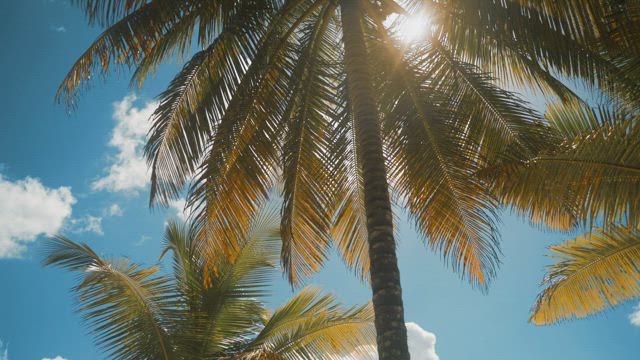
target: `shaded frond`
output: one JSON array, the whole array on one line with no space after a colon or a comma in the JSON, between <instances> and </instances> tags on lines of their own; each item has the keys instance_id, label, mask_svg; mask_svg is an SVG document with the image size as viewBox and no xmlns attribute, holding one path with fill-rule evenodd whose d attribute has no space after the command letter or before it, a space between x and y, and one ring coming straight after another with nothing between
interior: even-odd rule
<instances>
[{"instance_id":1,"label":"shaded frond","mask_svg":"<svg viewBox=\"0 0 640 360\"><path fill-rule=\"evenodd\" d=\"M334 98L336 89L334 83L332 66L335 61L335 43L329 28L335 5L328 4L318 11L317 15L300 29L301 35L300 57L291 77L289 88L293 95L284 117L286 128L282 149L283 157L283 199L281 233L283 242L282 253L283 267L291 284L297 285L319 270L325 259L327 250L330 245L330 217L332 190L327 152L331 131L329 117L336 107Z\"/></svg>"},{"instance_id":2,"label":"shaded frond","mask_svg":"<svg viewBox=\"0 0 640 360\"><path fill-rule=\"evenodd\" d=\"M97 74L107 75L113 64L134 67L152 48L155 43L160 40L163 34L193 10L192 1L168 1L164 0L151 2L115 0L111 1L95 1L87 1L87 13L92 17L94 12L106 10L112 8L118 9L126 3L130 4L122 17L117 17L118 21L108 27L93 43L74 64L59 87L57 93L57 99L65 102L68 106L73 107L79 88ZM132 6L136 3L140 6ZM118 11L115 15L121 15ZM110 21L110 17L104 19Z\"/></svg>"},{"instance_id":3,"label":"shaded frond","mask_svg":"<svg viewBox=\"0 0 640 360\"><path fill-rule=\"evenodd\" d=\"M624 114L586 109L579 104L569 108L552 106L547 114L550 124L566 140L554 150L544 153L521 165L507 166L496 180L496 191L506 203L512 204L516 211L538 221L566 230L577 224L588 225L597 219L613 222L627 221L634 225L640 218L640 123L634 118Z\"/></svg>"},{"instance_id":4,"label":"shaded frond","mask_svg":"<svg viewBox=\"0 0 640 360\"><path fill-rule=\"evenodd\" d=\"M385 116L383 123L388 149L390 168L389 174L394 189L409 212L411 217L432 248L439 250L447 261L464 276L468 276L472 283L484 286L494 274L499 252L495 224L495 211L497 204L482 182L475 174L478 164L478 155L469 151L469 140L465 138L463 129L456 125L455 107L449 107L440 93L426 83L416 68L390 51L388 42L377 45L386 49L376 70L384 75L384 82L380 83L381 105Z\"/></svg>"}]
</instances>

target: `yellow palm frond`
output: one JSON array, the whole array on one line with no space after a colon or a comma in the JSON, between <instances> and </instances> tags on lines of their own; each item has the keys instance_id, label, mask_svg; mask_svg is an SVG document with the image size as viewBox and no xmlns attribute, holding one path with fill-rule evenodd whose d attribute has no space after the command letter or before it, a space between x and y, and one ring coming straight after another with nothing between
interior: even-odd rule
<instances>
[{"instance_id":1,"label":"yellow palm frond","mask_svg":"<svg viewBox=\"0 0 640 360\"><path fill-rule=\"evenodd\" d=\"M573 318L581 318L640 296L640 228L611 225L604 229L598 229L563 244L551 247L552 257L560 261L548 267L548 274L544 281L545 289L539 296L530 320L537 325L549 324Z\"/></svg>"},{"instance_id":2,"label":"yellow palm frond","mask_svg":"<svg viewBox=\"0 0 640 360\"><path fill-rule=\"evenodd\" d=\"M307 287L300 291L297 295L274 311L266 322L264 328L251 343L247 350L263 348L272 353L281 355L287 358L314 359L325 357L350 357L367 354L361 344L373 343L375 339L375 331L373 327L373 310L370 305L351 307L345 307L337 304L335 296L331 294L322 294L320 290L311 287Z\"/></svg>"},{"instance_id":3,"label":"yellow palm frond","mask_svg":"<svg viewBox=\"0 0 640 360\"><path fill-rule=\"evenodd\" d=\"M598 218L614 223L625 220L635 224L640 218L640 152L636 151L640 146L640 124L633 116L605 111L596 112L579 104L552 105L547 115L550 124L564 140L561 144L520 165L506 166L496 182L496 191L506 203L511 204L520 214L526 214L536 222L545 223L561 229L569 229L579 224L588 225Z\"/></svg>"}]
</instances>

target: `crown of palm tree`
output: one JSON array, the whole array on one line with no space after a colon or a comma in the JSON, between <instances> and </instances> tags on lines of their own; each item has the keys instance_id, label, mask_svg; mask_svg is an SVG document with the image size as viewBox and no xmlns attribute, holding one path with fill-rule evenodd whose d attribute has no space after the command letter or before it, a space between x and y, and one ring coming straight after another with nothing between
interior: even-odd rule
<instances>
[{"instance_id":1,"label":"crown of palm tree","mask_svg":"<svg viewBox=\"0 0 640 360\"><path fill-rule=\"evenodd\" d=\"M262 299L268 292L267 286L278 258L279 239L273 230L275 216L267 215L258 218L252 225L249 238L242 241L234 263L222 258L210 264L193 241L194 228L170 221L165 234L166 250L173 252L173 275L161 275L158 267L143 267L125 258L107 259L99 256L88 246L58 236L47 243L45 263L71 271L78 275L80 281L73 289L77 296L80 311L91 329L99 346L114 359L233 359L237 360L322 359L366 355L363 350L374 342L373 313L370 305L349 307L341 306L332 294L324 294L314 288L308 286L271 313L265 307Z\"/></svg>"},{"instance_id":2,"label":"crown of palm tree","mask_svg":"<svg viewBox=\"0 0 640 360\"><path fill-rule=\"evenodd\" d=\"M283 181L283 228L285 263L291 282L298 282L319 268L326 256L326 250L334 240L348 264L367 275L368 260L363 219L360 173L345 82L339 13L336 2L299 0L281 1L115 1L77 0L92 21L108 28L74 66L60 88L59 96L72 103L79 86L99 69L106 74L114 63L136 68L131 82L138 84L163 61L171 57L187 58L194 45L203 49L193 55L160 98L146 150L153 171L151 201L164 203L177 196L191 178L190 203L199 209L199 224L214 232L222 244L211 244L215 250L234 249L248 222L277 182ZM580 40L589 38L546 9L522 2L452 0L408 2L404 8L391 1L364 2L366 14L365 28L382 119L389 177L398 202L404 204L432 247L439 249L478 284L494 273L497 253L495 226L496 202L476 175L474 171L500 156L521 157L539 149L543 128L521 98L497 87L488 72L517 85L534 85L569 100L575 95L555 77L580 78L611 91L637 89L614 64ZM414 9L423 5L430 13L431 36L410 48L392 40L392 30L383 22L391 13Z\"/></svg>"}]
</instances>

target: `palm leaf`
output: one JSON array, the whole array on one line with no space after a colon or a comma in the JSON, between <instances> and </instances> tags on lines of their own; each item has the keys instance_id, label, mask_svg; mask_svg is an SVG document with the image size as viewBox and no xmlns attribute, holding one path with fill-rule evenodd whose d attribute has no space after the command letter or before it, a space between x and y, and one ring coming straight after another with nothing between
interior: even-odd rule
<instances>
[{"instance_id":1,"label":"palm leaf","mask_svg":"<svg viewBox=\"0 0 640 360\"><path fill-rule=\"evenodd\" d=\"M46 247L45 265L56 266L79 274L81 281L74 289L84 317L96 335L96 342L104 351L119 359L138 359L142 358L173 359L174 351L169 334L173 321L183 315L177 310L179 301L168 277L158 275L158 267L144 268L125 259L106 260L100 257L85 244L77 244L62 237L57 237L50 240Z\"/></svg>"},{"instance_id":2,"label":"palm leaf","mask_svg":"<svg viewBox=\"0 0 640 360\"><path fill-rule=\"evenodd\" d=\"M559 261L548 267L548 274L543 283L545 288L539 297L530 320L538 325L554 323L562 320L585 317L620 303L640 296L640 232L639 228L616 225L610 225L604 229L598 229L563 244L552 247L552 257Z\"/></svg>"},{"instance_id":3,"label":"palm leaf","mask_svg":"<svg viewBox=\"0 0 640 360\"><path fill-rule=\"evenodd\" d=\"M73 107L79 88L87 83L94 75L98 68L104 76L109 73L112 64L125 65L131 67L140 62L144 55L149 52L167 30L172 28L183 17L190 13L193 9L192 2L158 1L149 2L143 1L97 1L88 0L86 4L86 11L91 19L99 17L98 12L107 12L103 20L110 23L112 18L120 19L109 26L75 63L59 87L57 93L57 100L63 100L68 106Z\"/></svg>"},{"instance_id":4,"label":"palm leaf","mask_svg":"<svg viewBox=\"0 0 640 360\"><path fill-rule=\"evenodd\" d=\"M272 316L267 320L263 329L251 343L247 346L247 350L264 349L269 352L280 355L287 359L298 359L337 358L342 356L348 358L359 355L366 355L361 345L374 343L375 332L372 323L373 311L369 305L365 306L346 308L338 305L334 296L330 294L324 295L317 289L307 287L301 291L289 301L275 310Z\"/></svg>"},{"instance_id":5,"label":"palm leaf","mask_svg":"<svg viewBox=\"0 0 640 360\"><path fill-rule=\"evenodd\" d=\"M589 225L597 218L609 222L629 221L633 225L640 219L640 186L640 154L637 150L640 146L640 124L633 116L603 110L599 112L575 104L562 107L552 106L547 114L548 120L564 141L556 150L550 150L521 165L508 165L496 181L496 191L506 203L512 204L519 213L529 215L536 222L540 221L566 230L578 224Z\"/></svg>"},{"instance_id":6,"label":"palm leaf","mask_svg":"<svg viewBox=\"0 0 640 360\"><path fill-rule=\"evenodd\" d=\"M326 252L330 244L330 215L332 192L330 184L327 148L330 141L330 125L328 116L335 108L334 99L335 87L332 81L332 66L335 58L335 45L327 34L335 6L327 5L318 11L318 16L301 28L301 53L291 78L290 87L294 94L284 119L287 127L283 147L283 199L281 233L283 242L282 255L282 263L291 283L295 285L319 270L326 257Z\"/></svg>"}]
</instances>

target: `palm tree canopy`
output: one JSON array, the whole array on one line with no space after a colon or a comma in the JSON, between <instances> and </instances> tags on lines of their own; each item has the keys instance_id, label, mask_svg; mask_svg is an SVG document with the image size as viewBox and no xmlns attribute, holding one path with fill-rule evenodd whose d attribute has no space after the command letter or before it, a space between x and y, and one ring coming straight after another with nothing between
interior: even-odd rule
<instances>
[{"instance_id":1,"label":"palm tree canopy","mask_svg":"<svg viewBox=\"0 0 640 360\"><path fill-rule=\"evenodd\" d=\"M196 225L216 241L207 245L212 253L234 253L249 221L277 183L283 185L283 263L292 283L300 283L321 266L331 245L339 249L346 263L366 278L368 263L359 158L345 80L340 15L337 5L329 0L189 1L76 0L91 21L107 29L76 63L60 86L59 97L72 105L82 84L98 73L107 74L115 64L135 68L132 82L141 86L146 76L171 56L189 60L160 97L146 151L152 170L151 202L164 204L178 196L189 183L189 203L197 210ZM506 83L537 87L566 101L576 97L557 77L578 78L613 93L638 94L638 87L616 64L586 42L587 37L564 30L571 24L548 9L522 1L408 1L401 6L391 0L362 2L365 13L363 20L382 120L389 178L396 201L405 207L430 246L437 250L475 284L484 284L494 274L499 252L496 227L497 201L475 171L501 158L524 158L546 146L547 131L538 115L528 109L524 100L496 85ZM396 22L423 6L430 14L429 37L409 46L394 40L394 26L387 23L396 15Z\"/></svg>"},{"instance_id":2,"label":"palm tree canopy","mask_svg":"<svg viewBox=\"0 0 640 360\"><path fill-rule=\"evenodd\" d=\"M212 260L204 256L194 239L193 226L170 222L165 232L166 252L171 250L173 257L173 273L169 275L161 274L159 267L144 267L124 258L102 258L85 244L79 244L62 237L51 239L47 244L44 263L71 271L78 275L78 284L72 289L77 295L79 309L95 337L97 343L111 358L124 359L324 359L339 357L366 356L362 349L374 342L373 313L370 305L349 307L341 306L332 294L323 294L317 289L308 286L271 313L265 307L262 299L268 292L267 286L278 257L279 240L273 230L274 216L264 216L253 222L247 238L241 242L233 264L224 257Z\"/></svg>"}]
</instances>

